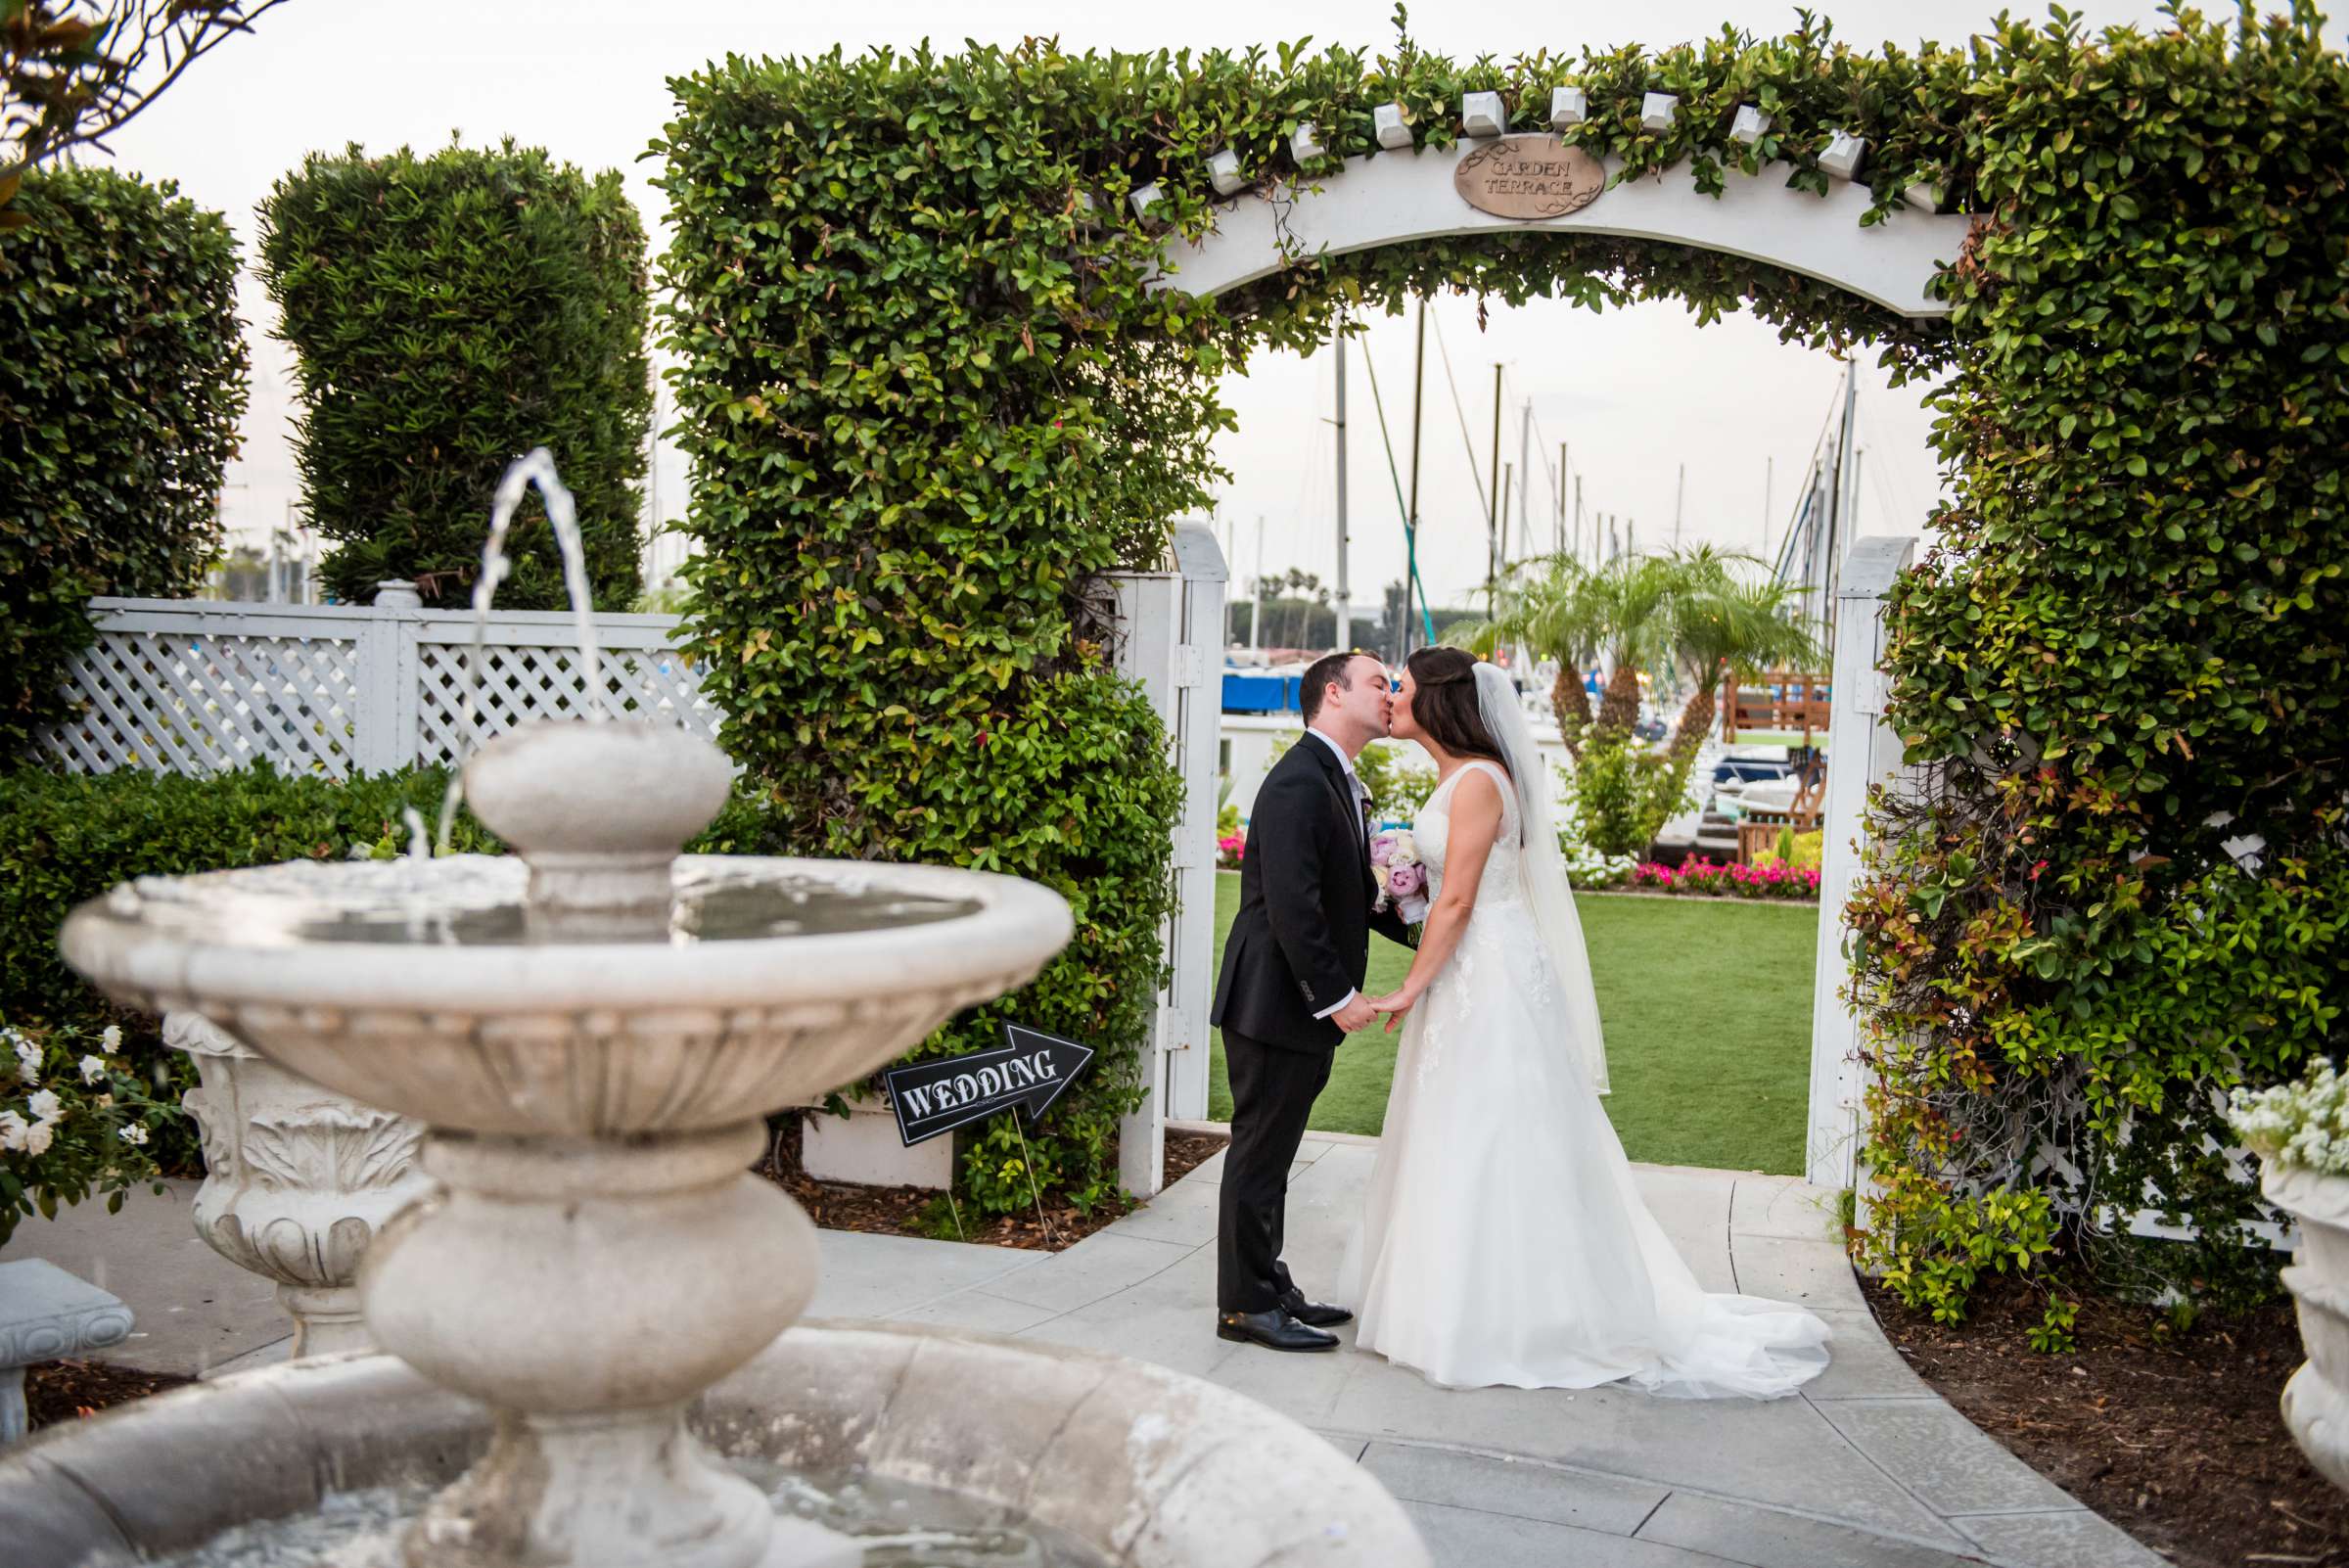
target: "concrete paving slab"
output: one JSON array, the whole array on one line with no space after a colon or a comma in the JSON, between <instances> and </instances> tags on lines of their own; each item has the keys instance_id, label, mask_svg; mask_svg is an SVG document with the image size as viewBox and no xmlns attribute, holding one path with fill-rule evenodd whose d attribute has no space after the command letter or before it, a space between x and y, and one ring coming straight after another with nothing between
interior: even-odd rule
<instances>
[{"instance_id":1,"label":"concrete paving slab","mask_svg":"<svg viewBox=\"0 0 2349 1568\"><path fill-rule=\"evenodd\" d=\"M109 1216L103 1199L60 1209L55 1221L32 1217L19 1223L8 1244L8 1259L42 1259L121 1299L135 1314L129 1338L92 1358L144 1370L195 1375L289 1336L293 1323L278 1305L274 1283L227 1262L195 1233L191 1213L198 1181L168 1179L161 1196L142 1186L128 1192L122 1212Z\"/></svg>"},{"instance_id":2,"label":"concrete paving slab","mask_svg":"<svg viewBox=\"0 0 2349 1568\"><path fill-rule=\"evenodd\" d=\"M1221 1185L1227 1150L1220 1150L1181 1178L1175 1185L1194 1184Z\"/></svg>"},{"instance_id":3,"label":"concrete paving slab","mask_svg":"<svg viewBox=\"0 0 2349 1568\"><path fill-rule=\"evenodd\" d=\"M1939 1398L1896 1347L1885 1338L1871 1312L1841 1309L1814 1309L1830 1327L1830 1366L1803 1388L1803 1394L1814 1402L1859 1398L1911 1398L1937 1402Z\"/></svg>"},{"instance_id":4,"label":"concrete paving slab","mask_svg":"<svg viewBox=\"0 0 2349 1568\"><path fill-rule=\"evenodd\" d=\"M2076 1508L2076 1501L1944 1403L1904 1400L1828 1400L1817 1407L1853 1445L1895 1476L1926 1505L1943 1515Z\"/></svg>"},{"instance_id":5,"label":"concrete paving slab","mask_svg":"<svg viewBox=\"0 0 2349 1568\"><path fill-rule=\"evenodd\" d=\"M1415 1439L1519 1454L1637 1480L1683 1485L1840 1519L1869 1530L1963 1545L1957 1536L1800 1398L1764 1402L1658 1400L1621 1386L1579 1391L1494 1389L1467 1391L1436 1388L1413 1372L1374 1360L1347 1383L1324 1424L1385 1438Z\"/></svg>"},{"instance_id":6,"label":"concrete paving slab","mask_svg":"<svg viewBox=\"0 0 2349 1568\"><path fill-rule=\"evenodd\" d=\"M2046 1513L1960 1517L1954 1522L1986 1551L2009 1562L2029 1564L2033 1568L2162 1568L2167 1559L2139 1543L2105 1519L2083 1507Z\"/></svg>"},{"instance_id":7,"label":"concrete paving slab","mask_svg":"<svg viewBox=\"0 0 2349 1568\"><path fill-rule=\"evenodd\" d=\"M1148 1361L1187 1375L1206 1377L1245 1347L1216 1337L1213 1310L1199 1305L1141 1308L1111 1315L1063 1314L1025 1331L1021 1337L1092 1350Z\"/></svg>"},{"instance_id":8,"label":"concrete paving slab","mask_svg":"<svg viewBox=\"0 0 2349 1568\"><path fill-rule=\"evenodd\" d=\"M1865 1302L1847 1257L1840 1245L1828 1241L1738 1236L1732 1239L1731 1250L1739 1293L1818 1309L1865 1310Z\"/></svg>"},{"instance_id":9,"label":"concrete paving slab","mask_svg":"<svg viewBox=\"0 0 2349 1568\"><path fill-rule=\"evenodd\" d=\"M1726 1559L1660 1543L1591 1531L1537 1520L1406 1500L1403 1503L1440 1568L1722 1568Z\"/></svg>"},{"instance_id":10,"label":"concrete paving slab","mask_svg":"<svg viewBox=\"0 0 2349 1568\"><path fill-rule=\"evenodd\" d=\"M1195 1185L1185 1180L1164 1190L1139 1211L1122 1218L1117 1223L1118 1234L1192 1246L1214 1241L1218 1230L1220 1187L1212 1184Z\"/></svg>"},{"instance_id":11,"label":"concrete paving slab","mask_svg":"<svg viewBox=\"0 0 2349 1568\"><path fill-rule=\"evenodd\" d=\"M1359 1461L1400 1499L1532 1519L1625 1537L1636 1531L1669 1495L1666 1487L1567 1470L1508 1456L1492 1456L1427 1446L1372 1442Z\"/></svg>"},{"instance_id":12,"label":"concrete paving slab","mask_svg":"<svg viewBox=\"0 0 2349 1568\"><path fill-rule=\"evenodd\" d=\"M1965 1544L1952 1537L1957 1552L1904 1543L1838 1525L1691 1492L1674 1492L1637 1529L1638 1538L1714 1555L1754 1568L1962 1568L1979 1560L1963 1554Z\"/></svg>"},{"instance_id":13,"label":"concrete paving slab","mask_svg":"<svg viewBox=\"0 0 2349 1568\"><path fill-rule=\"evenodd\" d=\"M1193 1249L1165 1241L1139 1239L1120 1234L1114 1229L1098 1232L1058 1254L1045 1256L1039 1263L1003 1274L987 1285L991 1294L1064 1312L1095 1302L1181 1262ZM1203 1304L1202 1318L1212 1318L1212 1300Z\"/></svg>"},{"instance_id":14,"label":"concrete paving slab","mask_svg":"<svg viewBox=\"0 0 2349 1568\"><path fill-rule=\"evenodd\" d=\"M1232 1351L1205 1374L1208 1380L1239 1392L1309 1426L1335 1426L1327 1417L1346 1383L1361 1366L1364 1359L1342 1351L1312 1353L1275 1352L1259 1346L1217 1340ZM1213 1333L1212 1317L1207 1328Z\"/></svg>"},{"instance_id":15,"label":"concrete paving slab","mask_svg":"<svg viewBox=\"0 0 2349 1568\"><path fill-rule=\"evenodd\" d=\"M884 1319L953 1291L978 1286L1039 1262L1050 1255L1027 1250L921 1238L819 1229L818 1234L822 1272L808 1315Z\"/></svg>"},{"instance_id":16,"label":"concrete paving slab","mask_svg":"<svg viewBox=\"0 0 2349 1568\"><path fill-rule=\"evenodd\" d=\"M1735 1236L1762 1236L1797 1240L1839 1242L1841 1231L1840 1204L1836 1190L1814 1185L1794 1176L1739 1176L1734 1183L1729 1227Z\"/></svg>"},{"instance_id":17,"label":"concrete paving slab","mask_svg":"<svg viewBox=\"0 0 2349 1568\"><path fill-rule=\"evenodd\" d=\"M926 1305L895 1314L890 1320L917 1325L961 1328L1015 1336L1057 1315L1052 1309L1015 1301L990 1294L982 1288L962 1291Z\"/></svg>"}]
</instances>

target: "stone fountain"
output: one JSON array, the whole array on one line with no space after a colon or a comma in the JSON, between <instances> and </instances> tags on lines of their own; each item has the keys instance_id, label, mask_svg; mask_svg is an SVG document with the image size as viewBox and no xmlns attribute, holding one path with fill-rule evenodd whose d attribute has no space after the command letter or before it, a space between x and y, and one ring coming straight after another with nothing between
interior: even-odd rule
<instances>
[{"instance_id":1,"label":"stone fountain","mask_svg":"<svg viewBox=\"0 0 2349 1568\"><path fill-rule=\"evenodd\" d=\"M957 1012L1025 984L1071 936L1066 902L1033 883L953 869L678 853L727 799L731 768L715 748L673 727L593 720L532 723L490 743L462 771L472 809L521 856L441 855L141 879L74 911L62 936L67 959L115 999L156 1011L198 1014L278 1067L425 1127L421 1165L434 1183L375 1235L358 1274L366 1325L388 1355L322 1356L222 1379L32 1439L0 1463L0 1540L57 1568L187 1551L224 1530L311 1515L335 1496L377 1487L415 1491L390 1540L408 1568L846 1568L867 1561L871 1541L778 1508L772 1467L941 1489L1084 1552L1002 1560L1191 1565L1423 1564L1427 1558L1394 1500L1317 1437L1229 1392L1114 1358L972 1335L792 1327L812 1294L819 1261L811 1223L780 1189L746 1173L763 1149L762 1116L866 1075Z\"/></svg>"}]
</instances>

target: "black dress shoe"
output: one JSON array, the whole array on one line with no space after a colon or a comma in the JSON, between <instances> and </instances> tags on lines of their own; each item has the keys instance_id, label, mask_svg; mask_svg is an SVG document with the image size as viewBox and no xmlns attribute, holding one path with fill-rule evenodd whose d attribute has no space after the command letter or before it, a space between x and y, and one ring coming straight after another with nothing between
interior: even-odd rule
<instances>
[{"instance_id":1,"label":"black dress shoe","mask_svg":"<svg viewBox=\"0 0 2349 1568\"><path fill-rule=\"evenodd\" d=\"M1292 1289L1279 1299L1277 1306L1298 1322L1319 1328L1330 1328L1352 1321L1355 1314L1349 1310L1336 1306L1307 1301L1301 1290Z\"/></svg>"},{"instance_id":2,"label":"black dress shoe","mask_svg":"<svg viewBox=\"0 0 2349 1568\"><path fill-rule=\"evenodd\" d=\"M1225 1340L1252 1343L1273 1350L1288 1352L1314 1352L1334 1349L1339 1343L1336 1336L1300 1322L1277 1307L1261 1313L1221 1313L1218 1318L1218 1337Z\"/></svg>"}]
</instances>

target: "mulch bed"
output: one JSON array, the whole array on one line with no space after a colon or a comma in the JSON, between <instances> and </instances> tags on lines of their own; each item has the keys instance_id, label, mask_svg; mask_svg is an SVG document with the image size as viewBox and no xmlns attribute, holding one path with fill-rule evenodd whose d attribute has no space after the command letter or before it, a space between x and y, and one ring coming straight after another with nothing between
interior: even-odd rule
<instances>
[{"instance_id":1,"label":"mulch bed","mask_svg":"<svg viewBox=\"0 0 2349 1568\"><path fill-rule=\"evenodd\" d=\"M2172 1334L2158 1312L2087 1298L2081 1303L2073 1356L2034 1354L2026 1336L2044 1310L2040 1297L2005 1282L1981 1293L1964 1324L1939 1325L1872 1281L1862 1282L1890 1340L1928 1383L1977 1425L2068 1493L2184 1568L2349 1568L2349 1499L2306 1463L2280 1418L2278 1396L2303 1356L2291 1306L2284 1301L2231 1319L2205 1318L2182 1334Z\"/></svg>"},{"instance_id":2,"label":"mulch bed","mask_svg":"<svg viewBox=\"0 0 2349 1568\"><path fill-rule=\"evenodd\" d=\"M1058 1193L1045 1192L1041 1220L1035 1210L1001 1217L983 1216L965 1206L957 1216L938 1190L911 1186L874 1186L816 1180L800 1168L800 1123L796 1117L787 1119L773 1140L768 1157L754 1170L790 1192L819 1227L872 1233L919 1235L1051 1252L1063 1250L1133 1211L1128 1206L1107 1203L1082 1214ZM1165 1180L1171 1184L1221 1150L1228 1140L1215 1134L1169 1131L1166 1136Z\"/></svg>"},{"instance_id":3,"label":"mulch bed","mask_svg":"<svg viewBox=\"0 0 2349 1568\"><path fill-rule=\"evenodd\" d=\"M195 1379L175 1374L141 1371L101 1361L78 1360L63 1360L32 1364L25 1370L24 1389L30 1427L35 1428L93 1414L102 1409L192 1383Z\"/></svg>"}]
</instances>

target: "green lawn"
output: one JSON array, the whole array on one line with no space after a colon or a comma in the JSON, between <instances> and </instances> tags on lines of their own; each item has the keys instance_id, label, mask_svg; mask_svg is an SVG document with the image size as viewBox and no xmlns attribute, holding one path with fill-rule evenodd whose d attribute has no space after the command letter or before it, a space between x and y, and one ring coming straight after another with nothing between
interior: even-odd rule
<instances>
[{"instance_id":1,"label":"green lawn","mask_svg":"<svg viewBox=\"0 0 2349 1568\"><path fill-rule=\"evenodd\" d=\"M1612 1091L1605 1104L1632 1159L1638 1161L1790 1174L1802 1172L1817 905L1589 894L1578 901L1606 1031ZM1373 1028L1348 1037L1310 1125L1315 1130L1376 1135L1382 1126L1398 1038ZM1395 990L1407 972L1410 952L1373 935L1367 988L1374 994ZM1239 875L1218 874L1216 962L1239 899ZM1211 1068L1211 1118L1227 1120L1230 1101L1219 1031Z\"/></svg>"}]
</instances>

